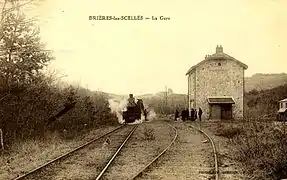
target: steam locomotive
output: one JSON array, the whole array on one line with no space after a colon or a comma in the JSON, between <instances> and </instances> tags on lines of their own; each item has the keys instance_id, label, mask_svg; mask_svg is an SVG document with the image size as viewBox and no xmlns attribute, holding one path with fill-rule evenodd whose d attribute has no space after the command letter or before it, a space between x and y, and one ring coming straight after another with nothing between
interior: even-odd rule
<instances>
[{"instance_id":1,"label":"steam locomotive","mask_svg":"<svg viewBox=\"0 0 287 180\"><path fill-rule=\"evenodd\" d=\"M147 115L147 111L144 107L142 99L138 99L136 105L132 107L127 107L127 109L125 112L124 110L122 115L125 122L126 123L132 123L136 121L134 120L140 120L142 118L142 114L144 117L146 121Z\"/></svg>"}]
</instances>

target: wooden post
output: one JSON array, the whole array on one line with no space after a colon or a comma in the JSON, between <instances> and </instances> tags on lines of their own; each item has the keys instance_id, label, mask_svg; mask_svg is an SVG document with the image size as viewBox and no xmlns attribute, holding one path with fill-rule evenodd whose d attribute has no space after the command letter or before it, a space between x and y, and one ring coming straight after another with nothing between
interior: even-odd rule
<instances>
[{"instance_id":1,"label":"wooden post","mask_svg":"<svg viewBox=\"0 0 287 180\"><path fill-rule=\"evenodd\" d=\"M4 143L3 138L4 140L3 136L3 132L1 128L0 130L0 138L1 148L4 152Z\"/></svg>"}]
</instances>

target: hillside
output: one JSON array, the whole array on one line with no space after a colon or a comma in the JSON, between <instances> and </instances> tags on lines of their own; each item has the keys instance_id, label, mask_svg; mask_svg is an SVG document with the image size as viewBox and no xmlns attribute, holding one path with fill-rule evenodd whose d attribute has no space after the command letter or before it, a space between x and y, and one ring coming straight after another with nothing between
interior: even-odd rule
<instances>
[{"instance_id":1,"label":"hillside","mask_svg":"<svg viewBox=\"0 0 287 180\"><path fill-rule=\"evenodd\" d=\"M278 101L287 98L287 84L286 84L271 89L259 91L254 90L247 93L245 97L245 101L247 106L246 111L247 109L247 115L250 116L258 118L270 118L274 119L278 110L279 106L278 105Z\"/></svg>"},{"instance_id":2,"label":"hillside","mask_svg":"<svg viewBox=\"0 0 287 180\"><path fill-rule=\"evenodd\" d=\"M278 105L277 102L280 99L284 99L287 94L287 85L283 85L287 83L287 73L275 74L263 74L259 73L249 77L245 77L245 89L247 93L245 98L248 105L250 111L262 111L259 113L269 116L270 114L274 115L275 112ZM153 94L146 94L140 95L134 94L135 98L139 99L143 99L144 103L149 106L153 108L157 113L172 113L175 108L184 109L182 108L187 108L187 94L179 94L173 93L170 88L167 95L167 103L166 100L166 92L160 92ZM101 95L109 99L119 99L128 98L128 94L126 95L120 95L98 91L93 93ZM251 91L255 89L257 91Z\"/></svg>"},{"instance_id":3,"label":"hillside","mask_svg":"<svg viewBox=\"0 0 287 180\"><path fill-rule=\"evenodd\" d=\"M258 90L262 90L274 88L276 87L287 83L287 75L286 73L276 74L267 74L257 73L250 77L246 77L245 80L245 88L246 92L248 92L254 89Z\"/></svg>"},{"instance_id":4,"label":"hillside","mask_svg":"<svg viewBox=\"0 0 287 180\"><path fill-rule=\"evenodd\" d=\"M141 96L136 97L138 98L142 98L145 104L153 108L156 113L160 113L169 114L174 112L176 107L177 108L180 110L187 108L187 95L185 94L179 94L171 93L166 96L165 92L159 92L161 93L143 95Z\"/></svg>"}]
</instances>

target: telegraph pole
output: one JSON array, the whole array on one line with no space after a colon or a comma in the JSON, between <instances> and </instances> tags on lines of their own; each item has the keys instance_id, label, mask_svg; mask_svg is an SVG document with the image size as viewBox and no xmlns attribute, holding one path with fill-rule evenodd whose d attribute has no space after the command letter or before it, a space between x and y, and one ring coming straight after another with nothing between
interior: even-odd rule
<instances>
[{"instance_id":1,"label":"telegraph pole","mask_svg":"<svg viewBox=\"0 0 287 180\"><path fill-rule=\"evenodd\" d=\"M162 109L164 109L164 113L167 113L167 86L165 86L164 97L163 98L163 102L164 106L163 104L164 108Z\"/></svg>"},{"instance_id":2,"label":"telegraph pole","mask_svg":"<svg viewBox=\"0 0 287 180\"><path fill-rule=\"evenodd\" d=\"M167 90L167 86L165 86L165 104L167 108L167 98L168 94Z\"/></svg>"}]
</instances>

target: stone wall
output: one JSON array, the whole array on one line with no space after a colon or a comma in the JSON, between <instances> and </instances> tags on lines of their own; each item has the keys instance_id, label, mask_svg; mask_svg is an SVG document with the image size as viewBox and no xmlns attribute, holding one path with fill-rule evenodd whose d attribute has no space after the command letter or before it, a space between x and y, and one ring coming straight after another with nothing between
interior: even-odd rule
<instances>
[{"instance_id":1,"label":"stone wall","mask_svg":"<svg viewBox=\"0 0 287 180\"><path fill-rule=\"evenodd\" d=\"M188 88L189 96L188 94L189 100L188 98L189 105L189 109L192 108L196 107L195 106L195 72L191 73L188 77Z\"/></svg>"},{"instance_id":2,"label":"stone wall","mask_svg":"<svg viewBox=\"0 0 287 180\"><path fill-rule=\"evenodd\" d=\"M233 96L235 103L233 106L233 119L239 119L243 118L243 92L244 74L244 70L242 66L235 62L231 60L209 60L204 62L197 67L196 68L194 73L190 74L189 83L189 90L191 99L193 94L195 97L195 109L201 107L203 111L203 118L207 120L210 116L210 108L206 98L209 96Z\"/></svg>"}]
</instances>

